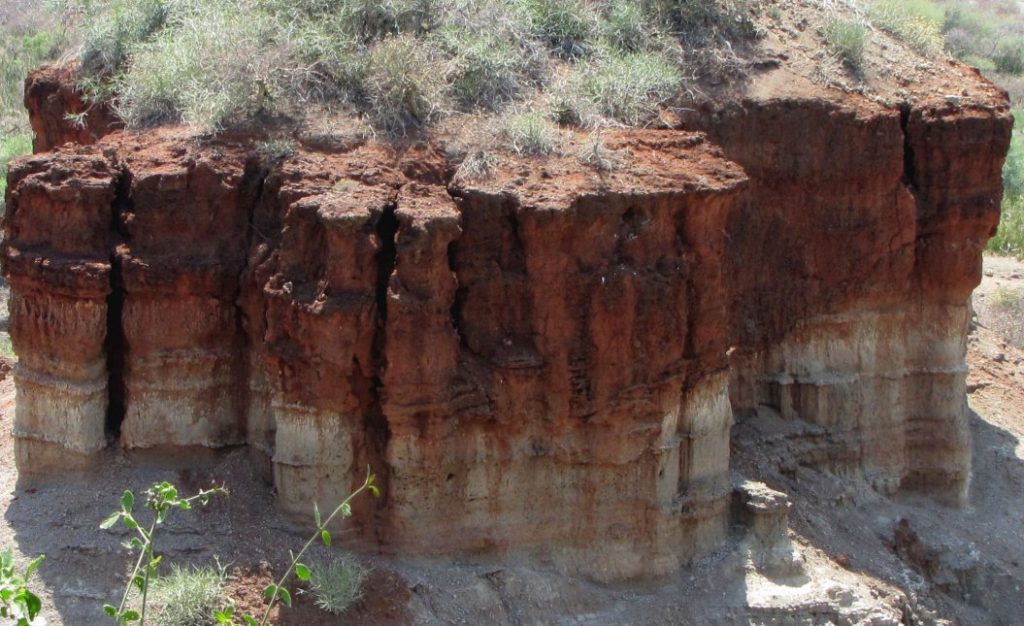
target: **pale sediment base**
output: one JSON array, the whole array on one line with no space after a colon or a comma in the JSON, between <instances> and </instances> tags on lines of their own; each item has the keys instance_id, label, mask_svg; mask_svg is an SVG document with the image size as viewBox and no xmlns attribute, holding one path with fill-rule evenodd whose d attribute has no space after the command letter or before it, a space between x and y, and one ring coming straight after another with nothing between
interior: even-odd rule
<instances>
[{"instance_id":1,"label":"pale sediment base","mask_svg":"<svg viewBox=\"0 0 1024 626\"><path fill-rule=\"evenodd\" d=\"M807 320L770 351L749 357L734 359L732 391L733 402L738 410L752 410L763 404L776 410L784 420L802 420L821 427L825 435L820 445L803 460L839 474L857 474L886 494L907 488L924 491L951 502L964 503L969 485L971 453L966 407L965 339L969 313L968 306L919 305L887 311L823 316Z\"/></svg>"}]
</instances>

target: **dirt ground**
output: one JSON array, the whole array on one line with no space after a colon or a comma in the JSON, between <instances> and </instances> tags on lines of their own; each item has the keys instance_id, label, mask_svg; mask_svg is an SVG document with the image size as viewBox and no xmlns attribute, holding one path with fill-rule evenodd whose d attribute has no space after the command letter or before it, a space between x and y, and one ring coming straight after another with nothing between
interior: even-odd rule
<instances>
[{"instance_id":1,"label":"dirt ground","mask_svg":"<svg viewBox=\"0 0 1024 626\"><path fill-rule=\"evenodd\" d=\"M737 424L733 451L735 469L789 495L792 503L790 541L774 548L786 567L764 567L739 535L717 553L670 578L638 584L602 585L537 569L511 558L500 562L469 558L443 562L363 555L374 568L364 599L340 618L317 611L308 595L296 594L297 609L282 612L274 623L291 625L364 624L1020 624L1024 608L1024 354L1011 337L1024 312L992 302L1007 302L1006 292L1024 292L1024 262L990 256L975 300L977 313L969 344L969 399L974 446L972 493L967 507L953 508L917 497L887 498L853 480L783 463L791 437L765 434L741 419ZM174 516L158 540L166 561L197 564L219 561L230 566L230 594L241 609L260 609L259 590L284 566L289 549L298 549L308 529L277 513L272 493L246 451L193 452L186 470L167 469L158 462L111 450L96 471L30 484L17 478L10 432L16 401L9 375L0 385L0 547L13 547L22 562L37 554L47 555L34 586L44 600L46 621L52 626L106 624L99 607L120 598L130 554L119 545L128 536L119 530L101 531L97 524L114 509L123 488L140 491L155 480L171 480L188 492L217 481L233 492L202 510ZM345 532L339 529L336 544L345 544Z\"/></svg>"}]
</instances>

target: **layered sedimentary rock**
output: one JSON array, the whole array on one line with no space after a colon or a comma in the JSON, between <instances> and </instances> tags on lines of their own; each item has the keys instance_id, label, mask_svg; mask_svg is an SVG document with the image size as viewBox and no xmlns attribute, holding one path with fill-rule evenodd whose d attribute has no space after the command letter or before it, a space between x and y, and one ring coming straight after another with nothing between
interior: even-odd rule
<instances>
[{"instance_id":1,"label":"layered sedimentary rock","mask_svg":"<svg viewBox=\"0 0 1024 626\"><path fill-rule=\"evenodd\" d=\"M872 102L765 97L686 115L683 131L622 131L605 138L620 166L598 173L570 157L500 159L486 180L452 179L446 159L430 145L310 147L278 159L262 154L251 137L199 144L176 129L110 134L87 147L67 145L13 164L3 258L12 286L12 337L19 353L17 437L20 470L28 474L86 460L109 442L135 450L249 445L269 465L282 507L300 513L330 507L357 485L367 464L381 476L383 498L357 504L359 536L385 551L422 554L515 552L604 579L666 573L721 543L730 518L729 436L734 416L768 405L784 417L818 424L824 443L801 461L866 478L882 490L922 489L955 502L966 494L971 459L964 401L964 346L970 292L980 277L980 251L998 219L1001 167L1011 124L1005 105L963 105L940 98L900 109Z\"/></svg>"}]
</instances>

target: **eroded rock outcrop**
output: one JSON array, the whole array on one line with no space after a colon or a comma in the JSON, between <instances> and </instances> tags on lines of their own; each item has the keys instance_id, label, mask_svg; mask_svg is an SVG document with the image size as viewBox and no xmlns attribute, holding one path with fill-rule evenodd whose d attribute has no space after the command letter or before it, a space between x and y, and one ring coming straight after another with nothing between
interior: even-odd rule
<instances>
[{"instance_id":1,"label":"eroded rock outcrop","mask_svg":"<svg viewBox=\"0 0 1024 626\"><path fill-rule=\"evenodd\" d=\"M261 155L250 138L198 144L176 129L110 134L89 146L69 145L19 161L11 169L4 262L13 289L11 335L19 355L16 434L20 471L31 474L85 461L110 442L135 450L249 445L269 462L282 506L304 514L315 500L325 509L353 488L367 463L381 475L384 497L356 512L360 535L384 551L421 554L515 552L604 579L664 574L721 543L730 518L729 436L734 414L767 405L783 416L819 425L824 436L802 461L865 477L881 489L920 488L955 502L967 492L970 469L963 368L969 293L980 277L980 252L998 219L1001 167L1011 124L1006 106L990 93L984 102L955 104L940 98L902 109L875 103L769 97L692 113L684 131L622 131L606 138L622 163L614 172L599 174L568 158L503 160L486 181L450 180L446 159L424 144L403 150L366 144L331 151L302 146L283 160Z\"/></svg>"}]
</instances>

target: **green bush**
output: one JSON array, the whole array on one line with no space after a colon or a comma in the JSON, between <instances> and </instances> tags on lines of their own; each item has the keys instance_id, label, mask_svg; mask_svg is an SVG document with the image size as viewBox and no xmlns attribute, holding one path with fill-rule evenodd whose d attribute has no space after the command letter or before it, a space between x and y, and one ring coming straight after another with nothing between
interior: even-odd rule
<instances>
[{"instance_id":1,"label":"green bush","mask_svg":"<svg viewBox=\"0 0 1024 626\"><path fill-rule=\"evenodd\" d=\"M272 106L278 91L278 83L271 74L279 64L272 49L264 45L270 36L267 24L229 0L211 0L193 3L173 15L166 28L133 48L131 64L114 78L115 108L128 125L137 127L179 121L205 129L216 130L234 120L250 116Z\"/></svg>"},{"instance_id":2,"label":"green bush","mask_svg":"<svg viewBox=\"0 0 1024 626\"><path fill-rule=\"evenodd\" d=\"M558 141L558 129L541 111L528 111L508 115L503 119L502 131L509 148L518 154L525 155L546 155L555 151Z\"/></svg>"},{"instance_id":3,"label":"green bush","mask_svg":"<svg viewBox=\"0 0 1024 626\"><path fill-rule=\"evenodd\" d=\"M869 11L869 16L876 25L892 34L906 43L912 48L927 56L935 56L941 53L944 47L942 28L945 21L945 11L928 0L872 0Z\"/></svg>"},{"instance_id":4,"label":"green bush","mask_svg":"<svg viewBox=\"0 0 1024 626\"><path fill-rule=\"evenodd\" d=\"M678 66L663 54L652 52L623 53L613 50L606 50L578 67L569 85L570 94L561 108L570 107L580 117L585 117L586 111L593 110L599 115L633 126L641 126L649 123L655 114L658 106L676 95L683 78Z\"/></svg>"},{"instance_id":5,"label":"green bush","mask_svg":"<svg viewBox=\"0 0 1024 626\"><path fill-rule=\"evenodd\" d=\"M352 555L346 555L329 560L311 563L310 572L309 588L315 599L317 607L333 614L340 615L363 595L363 585L370 572L369 568Z\"/></svg>"},{"instance_id":6,"label":"green bush","mask_svg":"<svg viewBox=\"0 0 1024 626\"><path fill-rule=\"evenodd\" d=\"M595 33L598 22L596 14L584 0L514 0L522 13L526 23L533 35L542 39L561 55L567 57L578 57L585 53L589 44Z\"/></svg>"},{"instance_id":7,"label":"green bush","mask_svg":"<svg viewBox=\"0 0 1024 626\"><path fill-rule=\"evenodd\" d=\"M1016 110L1015 115L1017 126L1014 132L1010 150L1003 170L1004 196L1001 218L997 233L989 242L988 249L997 253L1014 255L1024 259L1024 110Z\"/></svg>"},{"instance_id":8,"label":"green bush","mask_svg":"<svg viewBox=\"0 0 1024 626\"><path fill-rule=\"evenodd\" d=\"M135 45L150 38L164 26L170 14L170 0L68 0L69 9L81 13L86 29L82 54L83 69L89 74L111 74L123 64Z\"/></svg>"},{"instance_id":9,"label":"green bush","mask_svg":"<svg viewBox=\"0 0 1024 626\"><path fill-rule=\"evenodd\" d=\"M8 166L11 160L18 156L25 154L30 153L32 149L32 134L24 132L17 132L16 134L0 139L0 215L2 215L5 209L5 194L7 186L7 180Z\"/></svg>"},{"instance_id":10,"label":"green bush","mask_svg":"<svg viewBox=\"0 0 1024 626\"><path fill-rule=\"evenodd\" d=\"M863 61L863 56L869 37L868 29L861 22L835 19L830 19L825 26L824 33L826 42L830 50L841 58L846 64L855 69L860 68Z\"/></svg>"},{"instance_id":11,"label":"green bush","mask_svg":"<svg viewBox=\"0 0 1024 626\"><path fill-rule=\"evenodd\" d=\"M998 47L997 51L993 58L995 69L1001 72L1009 74L1018 75L1024 74L1024 43L1017 41L1016 42L1004 44Z\"/></svg>"},{"instance_id":12,"label":"green bush","mask_svg":"<svg viewBox=\"0 0 1024 626\"><path fill-rule=\"evenodd\" d=\"M434 51L409 34L382 39L370 52L368 71L364 86L370 105L371 118L385 130L402 132L426 123L436 116L441 108L444 87L441 70Z\"/></svg>"},{"instance_id":13,"label":"green bush","mask_svg":"<svg viewBox=\"0 0 1024 626\"><path fill-rule=\"evenodd\" d=\"M521 90L528 71L528 64L521 51L512 43L488 33L475 33L458 27L448 27L439 32L434 39L441 50L452 59L448 63L447 79L453 94L460 103L472 107L480 106L491 108L513 99Z\"/></svg>"},{"instance_id":14,"label":"green bush","mask_svg":"<svg viewBox=\"0 0 1024 626\"><path fill-rule=\"evenodd\" d=\"M213 612L226 604L225 589L225 573L223 569L211 567L188 568L172 565L170 573L154 580L151 591L155 612L155 618L153 622L155 626L205 626L210 623Z\"/></svg>"},{"instance_id":15,"label":"green bush","mask_svg":"<svg viewBox=\"0 0 1024 626\"><path fill-rule=\"evenodd\" d=\"M624 52L637 52L651 48L656 40L653 26L649 17L644 11L640 3L630 0L613 0L608 6L601 27L601 34L607 43Z\"/></svg>"}]
</instances>

